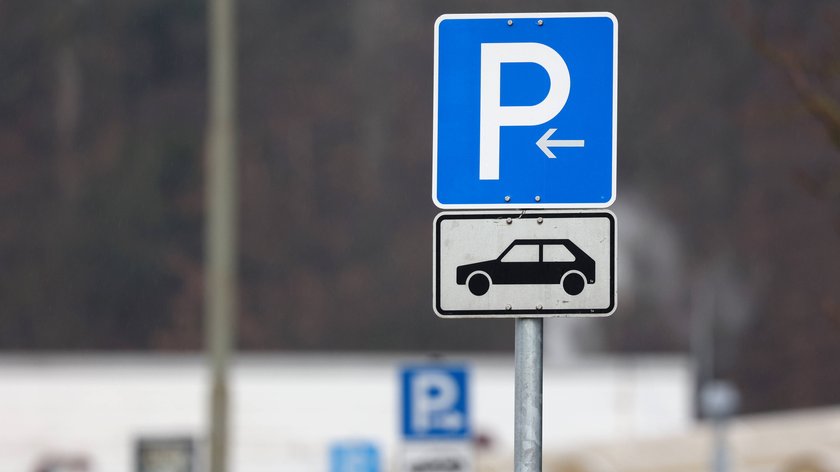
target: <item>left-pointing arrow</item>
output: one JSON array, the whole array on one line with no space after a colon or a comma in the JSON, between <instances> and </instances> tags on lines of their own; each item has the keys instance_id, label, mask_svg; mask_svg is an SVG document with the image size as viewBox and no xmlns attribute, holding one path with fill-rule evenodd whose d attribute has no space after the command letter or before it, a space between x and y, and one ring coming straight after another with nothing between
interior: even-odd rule
<instances>
[{"instance_id":1,"label":"left-pointing arrow","mask_svg":"<svg viewBox=\"0 0 840 472\"><path fill-rule=\"evenodd\" d=\"M584 147L584 140L553 140L549 139L557 129L551 127L541 138L537 140L536 144L548 158L556 158L555 154L548 148L552 147Z\"/></svg>"}]
</instances>

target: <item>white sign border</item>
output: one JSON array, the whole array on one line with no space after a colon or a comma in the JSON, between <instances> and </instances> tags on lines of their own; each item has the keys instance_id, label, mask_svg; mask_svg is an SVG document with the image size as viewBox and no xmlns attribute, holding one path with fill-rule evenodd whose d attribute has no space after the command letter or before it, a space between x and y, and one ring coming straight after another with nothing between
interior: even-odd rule
<instances>
[{"instance_id":1,"label":"white sign border","mask_svg":"<svg viewBox=\"0 0 840 472\"><path fill-rule=\"evenodd\" d=\"M433 106L433 139L432 152L433 156L432 175L432 198L435 205L442 210L474 209L544 209L559 208L563 209L578 208L607 208L615 202L617 186L617 115L618 77L618 21L614 14L607 12L570 12L568 13L505 13L467 14L446 14L439 16L435 23L434 39ZM495 19L538 18L600 18L605 17L611 19L614 26L613 49L613 94L612 127L613 131L612 144L612 174L611 199L603 203L503 203L493 204L446 204L439 202L437 196L438 126L439 26L442 21L449 19Z\"/></svg>"},{"instance_id":2,"label":"white sign border","mask_svg":"<svg viewBox=\"0 0 840 472\"><path fill-rule=\"evenodd\" d=\"M434 313L440 318L447 319L472 318L495 318L500 319L523 318L551 318L562 317L595 318L611 316L617 310L617 234L618 230L616 216L612 211L605 209L591 210L561 210L523 211L448 211L439 213L434 219L432 256L433 270L432 301ZM443 310L440 306L440 278L439 274L440 240L440 223L446 219L515 218L550 218L598 217L606 217L610 220L611 234L611 253L612 264L610 272L610 305L605 309L571 309L561 310L551 309L540 311L535 309L519 310Z\"/></svg>"}]
</instances>

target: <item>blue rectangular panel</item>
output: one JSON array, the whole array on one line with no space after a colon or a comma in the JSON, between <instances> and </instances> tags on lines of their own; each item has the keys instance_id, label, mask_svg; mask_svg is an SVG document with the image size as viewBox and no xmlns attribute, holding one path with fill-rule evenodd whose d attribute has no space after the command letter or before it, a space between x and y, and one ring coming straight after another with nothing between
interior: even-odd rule
<instances>
[{"instance_id":1,"label":"blue rectangular panel","mask_svg":"<svg viewBox=\"0 0 840 472\"><path fill-rule=\"evenodd\" d=\"M610 206L615 199L616 163L617 20L610 13L538 14L444 15L436 22L435 47L435 95L433 161L433 199L440 208L600 208Z\"/></svg>"},{"instance_id":2,"label":"blue rectangular panel","mask_svg":"<svg viewBox=\"0 0 840 472\"><path fill-rule=\"evenodd\" d=\"M346 441L333 444L330 449L330 472L381 472L379 453L375 444L365 441Z\"/></svg>"},{"instance_id":3,"label":"blue rectangular panel","mask_svg":"<svg viewBox=\"0 0 840 472\"><path fill-rule=\"evenodd\" d=\"M463 366L432 364L430 365L405 367L401 373L402 403L402 434L405 439L465 439L471 436L468 409L468 372Z\"/></svg>"}]
</instances>

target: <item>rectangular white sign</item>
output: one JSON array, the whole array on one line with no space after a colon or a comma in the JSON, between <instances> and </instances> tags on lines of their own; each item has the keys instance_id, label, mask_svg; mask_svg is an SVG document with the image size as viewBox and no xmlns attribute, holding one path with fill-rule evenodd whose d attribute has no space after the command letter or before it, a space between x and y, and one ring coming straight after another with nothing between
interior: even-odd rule
<instances>
[{"instance_id":1,"label":"rectangular white sign","mask_svg":"<svg viewBox=\"0 0 840 472\"><path fill-rule=\"evenodd\" d=\"M451 441L408 441L403 444L400 472L470 472L474 470L473 446L470 440L453 440Z\"/></svg>"},{"instance_id":2,"label":"rectangular white sign","mask_svg":"<svg viewBox=\"0 0 840 472\"><path fill-rule=\"evenodd\" d=\"M443 212L435 218L433 303L436 315L446 318L473 317L494 317L499 318L573 316L587 317L611 315L616 309L616 221L612 211L598 211L460 212Z\"/></svg>"}]
</instances>

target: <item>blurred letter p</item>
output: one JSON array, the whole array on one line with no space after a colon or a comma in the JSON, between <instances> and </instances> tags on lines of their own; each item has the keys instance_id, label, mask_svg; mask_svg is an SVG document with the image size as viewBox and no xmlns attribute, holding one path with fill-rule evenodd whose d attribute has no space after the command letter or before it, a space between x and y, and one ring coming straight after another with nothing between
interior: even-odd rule
<instances>
[{"instance_id":1,"label":"blurred letter p","mask_svg":"<svg viewBox=\"0 0 840 472\"><path fill-rule=\"evenodd\" d=\"M440 372L428 371L419 373L413 377L411 386L413 402L411 414L414 428L419 432L427 432L433 430L457 431L463 429L465 419L462 413L458 411L457 404L459 397L459 387L452 377Z\"/></svg>"}]
</instances>

